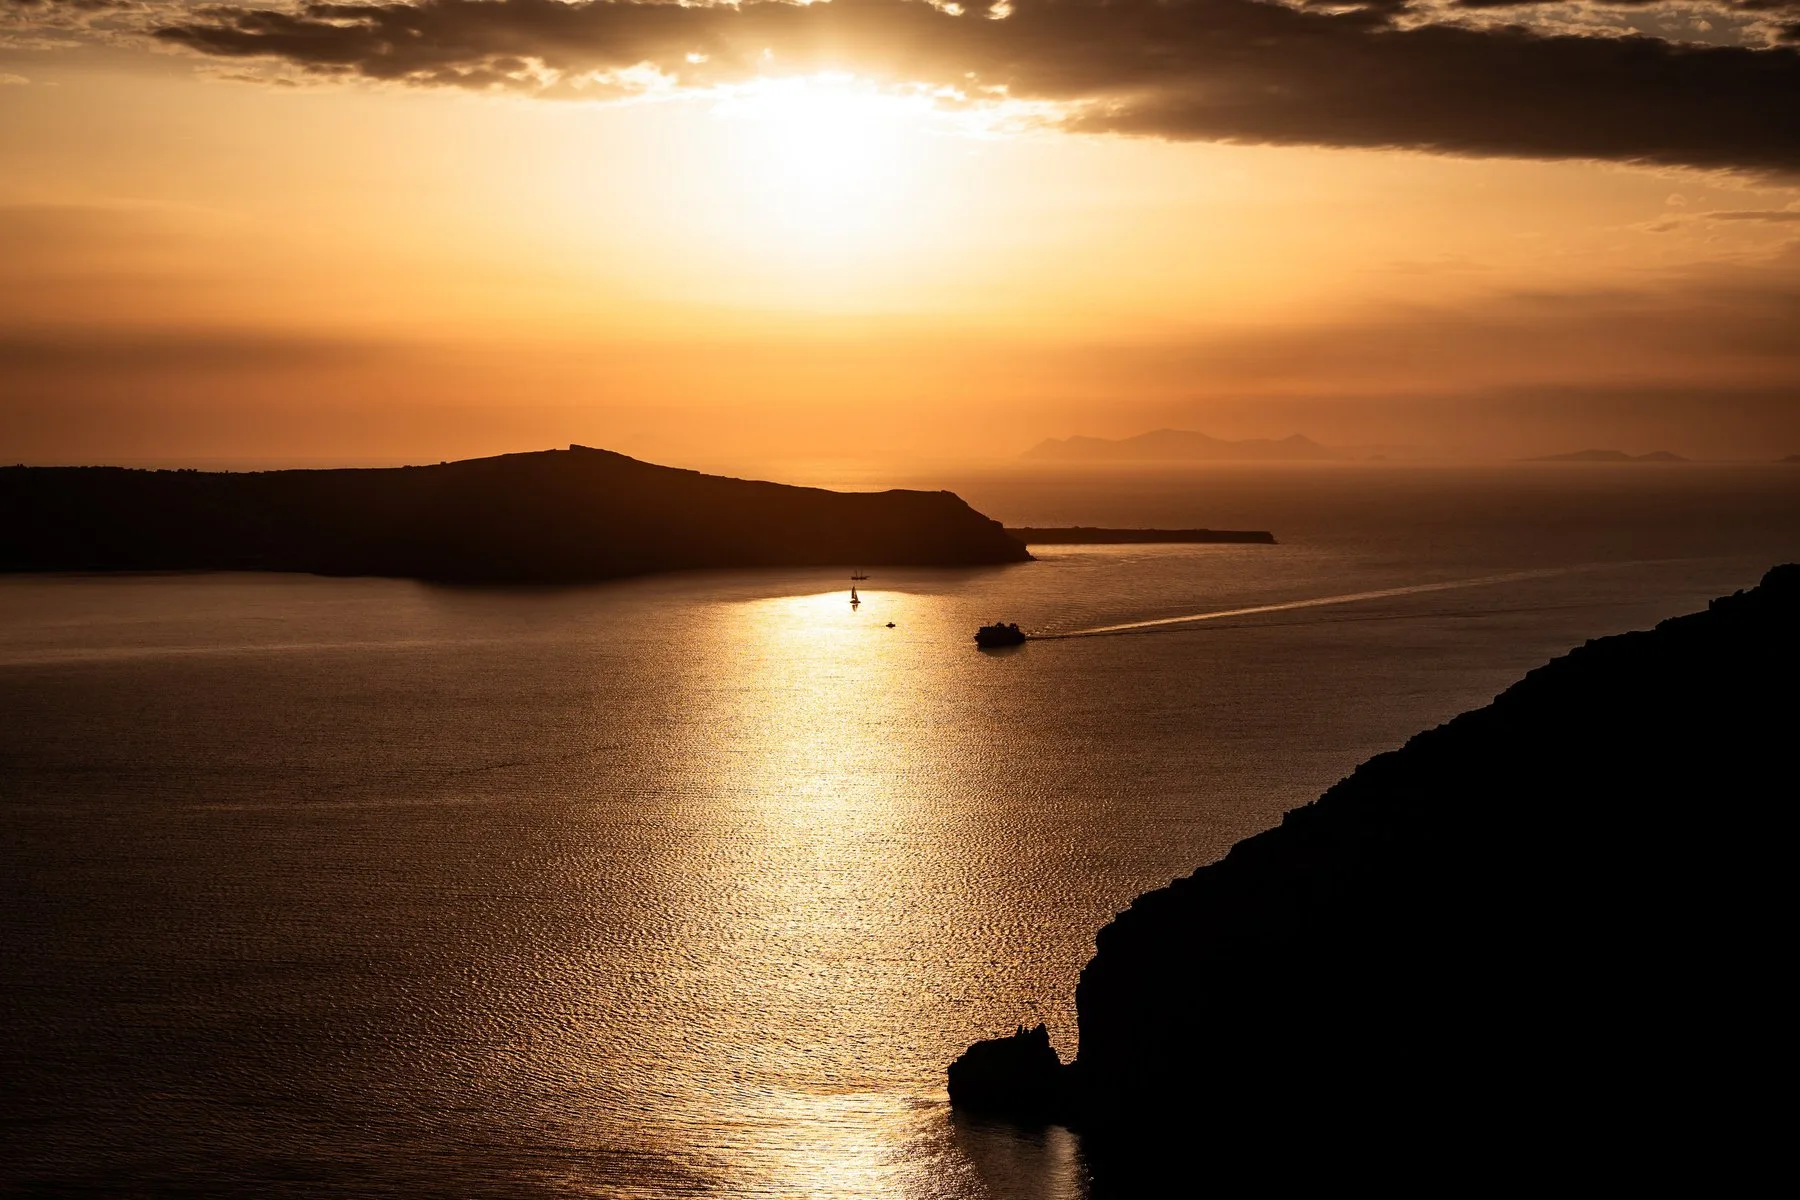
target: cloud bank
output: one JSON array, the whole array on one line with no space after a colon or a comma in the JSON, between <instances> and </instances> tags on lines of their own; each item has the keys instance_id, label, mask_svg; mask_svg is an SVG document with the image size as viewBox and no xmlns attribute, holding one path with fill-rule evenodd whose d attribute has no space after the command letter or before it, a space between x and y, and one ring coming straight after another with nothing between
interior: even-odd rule
<instances>
[{"instance_id":1,"label":"cloud bank","mask_svg":"<svg viewBox=\"0 0 1800 1200\"><path fill-rule=\"evenodd\" d=\"M145 36L215 59L260 62L311 77L598 97L713 87L770 75L846 72L890 85L931 88L946 103L1029 101L1050 107L1062 128L1183 140L1419 150L1453 155L1598 160L1800 174L1800 0L1148 0L642 0L436 0L301 3L277 8L161 0L0 0L0 32L104 30L108 37Z\"/></svg>"},{"instance_id":2,"label":"cloud bank","mask_svg":"<svg viewBox=\"0 0 1800 1200\"><path fill-rule=\"evenodd\" d=\"M930 85L975 101L1003 96L1062 105L1066 128L1167 138L1289 145L1404 148L1458 155L1594 159L1789 173L1800 169L1800 46L1700 45L1644 36L1539 32L1522 26L1445 22L1443 8L1413 10L1406 0L1367 0L1359 7L1304 8L1252 0L1015 0L990 7L904 0L746 1L740 4L633 3L620 0L422 0L416 3L312 3L289 9L208 7L157 28L153 36L212 57L272 60L311 74L428 85L543 90L702 87L766 74L847 71L888 83ZM1794 16L1789 0L1752 0L1727 8ZM1489 8L1500 0L1461 0Z\"/></svg>"}]
</instances>

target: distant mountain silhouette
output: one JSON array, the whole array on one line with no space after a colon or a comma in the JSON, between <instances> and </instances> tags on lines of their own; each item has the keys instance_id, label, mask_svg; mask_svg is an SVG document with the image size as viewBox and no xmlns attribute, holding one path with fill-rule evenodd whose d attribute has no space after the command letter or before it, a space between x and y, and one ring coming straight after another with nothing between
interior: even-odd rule
<instances>
[{"instance_id":1,"label":"distant mountain silhouette","mask_svg":"<svg viewBox=\"0 0 1800 1200\"><path fill-rule=\"evenodd\" d=\"M1759 586L1647 631L1593 641L1531 673L1491 702L1370 761L1274 829L1238 843L1224 859L1138 899L1103 930L1078 986L1079 1059L1061 1067L1042 1027L973 1046L950 1070L951 1098L962 1107L1079 1125L1101 1197L1191 1194L1171 1186L1243 1173L1342 1172L1357 1163L1383 1173L1493 1180L1495 1173L1575 1179L1704 1179L1725 1186L1786 1142L1784 1108L1764 1105L1765 1085L1785 1084L1791 1021L1784 949L1792 940L1791 828L1800 708L1800 564L1771 569Z\"/></svg>"},{"instance_id":2,"label":"distant mountain silhouette","mask_svg":"<svg viewBox=\"0 0 1800 1200\"><path fill-rule=\"evenodd\" d=\"M1298 434L1282 439L1221 440L1202 433L1170 429L1162 429L1128 438L1115 440L1080 436L1045 440L1024 453L1023 457L1035 460L1083 462L1128 461L1314 461L1342 459L1347 456Z\"/></svg>"},{"instance_id":3,"label":"distant mountain silhouette","mask_svg":"<svg viewBox=\"0 0 1800 1200\"><path fill-rule=\"evenodd\" d=\"M727 478L645 463L613 452L574 446L567 450L522 453L418 467L225 473L88 468L0 468L0 571L242 569L407 577L465 582L561 582L605 579L681 568L877 564L953 565L1016 562L1030 557L1023 545L950 492L844 493Z\"/></svg>"},{"instance_id":4,"label":"distant mountain silhouette","mask_svg":"<svg viewBox=\"0 0 1800 1200\"><path fill-rule=\"evenodd\" d=\"M1791 464L1800 463L1800 454L1790 454L1777 461L1782 463Z\"/></svg>"},{"instance_id":5,"label":"distant mountain silhouette","mask_svg":"<svg viewBox=\"0 0 1800 1200\"><path fill-rule=\"evenodd\" d=\"M1530 458L1523 460L1529 462L1614 463L1678 463L1691 461L1686 458L1668 451L1657 451L1635 456L1621 451L1608 449L1587 449L1568 453Z\"/></svg>"}]
</instances>

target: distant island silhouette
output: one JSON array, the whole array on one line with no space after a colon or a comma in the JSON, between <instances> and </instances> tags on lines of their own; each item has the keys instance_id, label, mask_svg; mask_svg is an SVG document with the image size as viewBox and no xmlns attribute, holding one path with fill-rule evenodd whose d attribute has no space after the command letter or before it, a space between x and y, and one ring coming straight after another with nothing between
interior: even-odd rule
<instances>
[{"instance_id":1,"label":"distant island silhouette","mask_svg":"<svg viewBox=\"0 0 1800 1200\"><path fill-rule=\"evenodd\" d=\"M1615 449L1587 449L1568 453L1528 458L1520 461L1531 462L1611 463L1682 463L1692 461L1685 457L1665 450L1655 451L1640 455L1632 455Z\"/></svg>"},{"instance_id":2,"label":"distant island silhouette","mask_svg":"<svg viewBox=\"0 0 1800 1200\"><path fill-rule=\"evenodd\" d=\"M594 581L676 569L787 566L996 564L1029 560L1025 546L949 491L846 493L707 475L648 463L609 451L575 447L412 467L231 473L103 467L0 467L0 571L255 570L386 576L475 583Z\"/></svg>"},{"instance_id":3,"label":"distant island silhouette","mask_svg":"<svg viewBox=\"0 0 1800 1200\"><path fill-rule=\"evenodd\" d=\"M1162 429L1123 439L1108 439L1080 436L1046 439L1025 452L1022 457L1030 460L1071 462L1226 461L1333 461L1350 457L1299 434L1282 439L1223 440L1193 431Z\"/></svg>"},{"instance_id":4,"label":"distant island silhouette","mask_svg":"<svg viewBox=\"0 0 1800 1200\"><path fill-rule=\"evenodd\" d=\"M1234 543L1275 544L1276 538L1269 531L1078 527L1007 527L1007 533L1025 544L1071 544Z\"/></svg>"},{"instance_id":5,"label":"distant island silhouette","mask_svg":"<svg viewBox=\"0 0 1800 1200\"><path fill-rule=\"evenodd\" d=\"M1790 1025L1781 946L1788 944L1793 729L1800 726L1800 564L1773 568L1757 587L1646 631L1592 641L1527 675L1494 700L1373 759L1273 829L1240 842L1220 861L1137 899L1100 933L1078 986L1079 1058L1063 1066L1043 1025L974 1045L948 1069L951 1098L962 1109L1079 1126L1102 1195L1161 1195L1173 1183L1251 1170L1339 1171L1356 1162L1407 1175L1435 1169L1586 1178L1699 1171L1715 1182L1784 1138L1755 1078L1784 1081L1778 1050Z\"/></svg>"}]
</instances>

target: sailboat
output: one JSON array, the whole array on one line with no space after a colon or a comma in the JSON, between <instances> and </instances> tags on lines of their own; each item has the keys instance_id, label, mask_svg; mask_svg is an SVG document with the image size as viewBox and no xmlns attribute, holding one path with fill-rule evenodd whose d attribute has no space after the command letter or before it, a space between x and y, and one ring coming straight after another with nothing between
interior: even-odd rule
<instances>
[{"instance_id":1,"label":"sailboat","mask_svg":"<svg viewBox=\"0 0 1800 1200\"><path fill-rule=\"evenodd\" d=\"M865 581L870 577L860 568L856 568L850 577L852 584L850 599L850 603L853 609L862 603L857 592L856 583L860 581Z\"/></svg>"}]
</instances>

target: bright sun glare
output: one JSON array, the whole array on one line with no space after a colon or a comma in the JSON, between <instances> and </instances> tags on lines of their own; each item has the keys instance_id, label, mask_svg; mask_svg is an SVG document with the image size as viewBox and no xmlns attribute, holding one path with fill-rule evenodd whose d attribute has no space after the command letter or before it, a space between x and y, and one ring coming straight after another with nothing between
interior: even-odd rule
<instances>
[{"instance_id":1,"label":"bright sun glare","mask_svg":"<svg viewBox=\"0 0 1800 1200\"><path fill-rule=\"evenodd\" d=\"M713 110L728 122L738 152L744 199L783 226L827 237L871 230L903 213L920 183L924 141L942 119L927 96L894 95L845 75L819 75L797 78L760 80L734 89Z\"/></svg>"}]
</instances>

